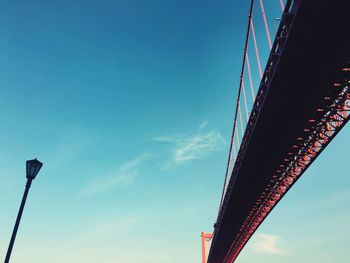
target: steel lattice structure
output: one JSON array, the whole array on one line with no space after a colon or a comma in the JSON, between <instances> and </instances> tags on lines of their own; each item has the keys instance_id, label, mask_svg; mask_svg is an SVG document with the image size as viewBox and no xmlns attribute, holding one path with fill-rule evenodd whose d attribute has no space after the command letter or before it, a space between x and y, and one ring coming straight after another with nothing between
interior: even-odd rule
<instances>
[{"instance_id":1,"label":"steel lattice structure","mask_svg":"<svg viewBox=\"0 0 350 263\"><path fill-rule=\"evenodd\" d=\"M346 0L338 0L332 4L326 0L288 0L286 5L260 84L228 183L226 192L226 182L214 233L213 242L208 259L209 263L234 262L247 242L270 212L350 119L350 52L348 39L336 40L346 29ZM286 105L281 100L286 98L297 102L279 112L279 107ZM270 159L262 155L267 147L271 148ZM259 168L254 169L252 162Z\"/></svg>"},{"instance_id":2,"label":"steel lattice structure","mask_svg":"<svg viewBox=\"0 0 350 263\"><path fill-rule=\"evenodd\" d=\"M344 78L333 84L334 92L328 96L324 98L327 102L325 106L317 109L314 118L310 119L301 137L298 137L294 144L273 176L266 188L260 196L241 227L225 258L224 262L233 262L236 258L246 243L276 204L300 177L336 135L350 119L350 74L341 74ZM348 73L349 68L345 67L340 70L344 73Z\"/></svg>"}]
</instances>

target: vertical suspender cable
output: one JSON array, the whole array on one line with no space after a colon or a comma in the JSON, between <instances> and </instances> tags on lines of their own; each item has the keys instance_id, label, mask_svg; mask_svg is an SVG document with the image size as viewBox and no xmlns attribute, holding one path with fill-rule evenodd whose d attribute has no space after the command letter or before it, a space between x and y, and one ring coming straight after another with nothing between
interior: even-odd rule
<instances>
[{"instance_id":1,"label":"vertical suspender cable","mask_svg":"<svg viewBox=\"0 0 350 263\"><path fill-rule=\"evenodd\" d=\"M248 74L251 90L252 98L253 104L255 100L255 94L253 84L251 71L249 58L248 53L246 58L247 60L247 64Z\"/></svg>"},{"instance_id":2,"label":"vertical suspender cable","mask_svg":"<svg viewBox=\"0 0 350 263\"><path fill-rule=\"evenodd\" d=\"M240 137L238 129L235 129L236 136L236 140L238 149L239 152L240 144Z\"/></svg>"},{"instance_id":3,"label":"vertical suspender cable","mask_svg":"<svg viewBox=\"0 0 350 263\"><path fill-rule=\"evenodd\" d=\"M244 128L243 123L242 112L240 104L239 106L239 110L240 124L241 131L242 137L243 139L244 133Z\"/></svg>"},{"instance_id":4,"label":"vertical suspender cable","mask_svg":"<svg viewBox=\"0 0 350 263\"><path fill-rule=\"evenodd\" d=\"M237 151L236 149L235 140L233 140L233 157L231 152L230 159L229 171L231 171L232 163L234 163L236 159L237 154L236 151ZM227 181L224 186L224 190L226 193L227 185Z\"/></svg>"},{"instance_id":5,"label":"vertical suspender cable","mask_svg":"<svg viewBox=\"0 0 350 263\"><path fill-rule=\"evenodd\" d=\"M272 44L270 34L268 25L266 16L264 7L263 0L260 0L260 4L263 18L265 27L266 34L267 36L268 42L270 49L272 48Z\"/></svg>"},{"instance_id":6,"label":"vertical suspender cable","mask_svg":"<svg viewBox=\"0 0 350 263\"><path fill-rule=\"evenodd\" d=\"M237 155L236 151L236 147L234 141L233 142L233 160L236 160ZM231 159L232 161L232 158Z\"/></svg>"},{"instance_id":7,"label":"vertical suspender cable","mask_svg":"<svg viewBox=\"0 0 350 263\"><path fill-rule=\"evenodd\" d=\"M227 186L227 182L226 184L225 182L223 191L226 192ZM232 162L232 155L230 155L230 162ZM233 153L235 156L235 147Z\"/></svg>"},{"instance_id":8,"label":"vertical suspender cable","mask_svg":"<svg viewBox=\"0 0 350 263\"><path fill-rule=\"evenodd\" d=\"M253 39L254 46L256 55L257 63L258 63L258 67L259 71L260 79L262 79L262 69L260 59L257 43L255 31L254 26L254 24L251 18L251 28Z\"/></svg>"},{"instance_id":9,"label":"vertical suspender cable","mask_svg":"<svg viewBox=\"0 0 350 263\"><path fill-rule=\"evenodd\" d=\"M244 102L245 106L246 122L248 122L249 118L248 104L247 103L246 92L245 88L244 81L242 83L242 87Z\"/></svg>"},{"instance_id":10,"label":"vertical suspender cable","mask_svg":"<svg viewBox=\"0 0 350 263\"><path fill-rule=\"evenodd\" d=\"M253 8L254 4L254 0L251 0L251 2L249 12L247 29L245 43L243 55L243 60L241 70L240 78L240 82L238 92L237 101L236 105L235 110L234 120L230 146L229 154L228 159L225 176L224 185L219 209L221 210L221 208L225 192L225 188L228 176L228 174L230 163L230 156L231 156L234 137L234 133L236 129L237 117L239 102L241 91L242 85L245 66L246 57L248 45L250 31L251 25Z\"/></svg>"},{"instance_id":11,"label":"vertical suspender cable","mask_svg":"<svg viewBox=\"0 0 350 263\"><path fill-rule=\"evenodd\" d=\"M284 0L280 0L280 3L282 11L283 12L285 7L283 1Z\"/></svg>"}]
</instances>

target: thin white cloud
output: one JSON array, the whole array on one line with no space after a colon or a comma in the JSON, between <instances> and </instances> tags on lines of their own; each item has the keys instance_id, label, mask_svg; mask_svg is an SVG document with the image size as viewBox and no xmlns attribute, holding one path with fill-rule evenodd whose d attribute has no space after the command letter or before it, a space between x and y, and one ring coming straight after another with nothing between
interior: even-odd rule
<instances>
[{"instance_id":1,"label":"thin white cloud","mask_svg":"<svg viewBox=\"0 0 350 263\"><path fill-rule=\"evenodd\" d=\"M262 234L256 234L254 237L252 245L252 249L257 252L263 253L276 254L284 254L285 252L280 246L281 239L278 235Z\"/></svg>"},{"instance_id":2,"label":"thin white cloud","mask_svg":"<svg viewBox=\"0 0 350 263\"><path fill-rule=\"evenodd\" d=\"M96 194L107 191L115 187L120 186L125 186L129 185L133 183L135 178L139 173L138 167L140 163L149 158L150 154L142 154L136 158L129 161L123 165L119 167L116 171L106 176L100 177L95 180L88 183L82 190L82 194L87 195L91 195Z\"/></svg>"},{"instance_id":3,"label":"thin white cloud","mask_svg":"<svg viewBox=\"0 0 350 263\"><path fill-rule=\"evenodd\" d=\"M171 160L167 162L163 165L163 168L168 168L185 163L190 161L202 159L206 157L211 153L220 149L225 143L225 142L221 134L217 131L205 132L201 131L208 125L208 121L204 121L199 125L198 130L195 134L180 135L172 136L167 136L155 137L154 140L161 142L173 144L173 147L171 151Z\"/></svg>"},{"instance_id":4,"label":"thin white cloud","mask_svg":"<svg viewBox=\"0 0 350 263\"><path fill-rule=\"evenodd\" d=\"M198 134L194 135L184 139L178 143L174 150L173 161L178 164L190 161L191 160L202 159L210 153L218 149L218 146L224 144L224 140L219 132L208 132L210 133Z\"/></svg>"},{"instance_id":5,"label":"thin white cloud","mask_svg":"<svg viewBox=\"0 0 350 263\"><path fill-rule=\"evenodd\" d=\"M202 122L199 127L199 129L200 131L204 129L208 124L208 122L209 121L206 120L202 121Z\"/></svg>"}]
</instances>

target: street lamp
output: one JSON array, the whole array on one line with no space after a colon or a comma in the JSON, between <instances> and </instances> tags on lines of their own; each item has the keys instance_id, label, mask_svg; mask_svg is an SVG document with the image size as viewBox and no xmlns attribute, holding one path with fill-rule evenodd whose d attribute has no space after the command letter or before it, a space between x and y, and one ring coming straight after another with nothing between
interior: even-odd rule
<instances>
[{"instance_id":1,"label":"street lamp","mask_svg":"<svg viewBox=\"0 0 350 263\"><path fill-rule=\"evenodd\" d=\"M43 164L39 161L36 159L32 159L34 160L30 160L26 161L26 174L27 182L26 184L24 193L19 210L15 224L11 238L4 263L9 263L10 258L12 250L15 240L18 228L21 218L25 204L29 190L30 186L31 186L32 180L34 180L41 168Z\"/></svg>"}]
</instances>

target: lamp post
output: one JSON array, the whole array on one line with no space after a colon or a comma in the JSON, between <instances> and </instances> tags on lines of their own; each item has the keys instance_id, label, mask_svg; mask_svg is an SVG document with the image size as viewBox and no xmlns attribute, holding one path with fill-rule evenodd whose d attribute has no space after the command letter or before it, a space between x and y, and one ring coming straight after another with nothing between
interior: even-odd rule
<instances>
[{"instance_id":1,"label":"lamp post","mask_svg":"<svg viewBox=\"0 0 350 263\"><path fill-rule=\"evenodd\" d=\"M19 210L15 224L11 238L4 263L9 263L10 258L12 250L15 240L17 232L21 218L26 201L30 186L31 186L32 180L34 180L41 168L43 164L39 161L36 159L32 159L34 160L30 160L26 161L26 174L27 182L26 184L24 193Z\"/></svg>"}]
</instances>

